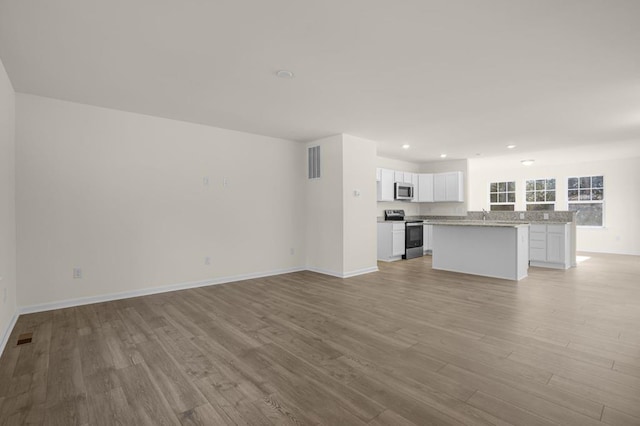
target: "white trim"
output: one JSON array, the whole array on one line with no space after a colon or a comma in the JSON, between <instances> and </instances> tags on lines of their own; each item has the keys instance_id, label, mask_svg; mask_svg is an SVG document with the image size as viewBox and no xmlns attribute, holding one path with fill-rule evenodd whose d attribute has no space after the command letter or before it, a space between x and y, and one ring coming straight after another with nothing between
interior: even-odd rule
<instances>
[{"instance_id":1,"label":"white trim","mask_svg":"<svg viewBox=\"0 0 640 426\"><path fill-rule=\"evenodd\" d=\"M33 313L96 303L149 295L179 290L208 286L270 276L302 271L306 268L297 267L291 268L232 276L217 278L208 280L180 283L166 286L147 288L138 290L72 299L40 304L20 307L17 309L19 314Z\"/></svg>"},{"instance_id":2,"label":"white trim","mask_svg":"<svg viewBox=\"0 0 640 426\"><path fill-rule=\"evenodd\" d=\"M319 268L307 266L306 269L312 272L314 272L332 276L339 278L348 278L369 273L376 272L379 270L377 266L373 267L360 269L342 273Z\"/></svg>"},{"instance_id":3,"label":"white trim","mask_svg":"<svg viewBox=\"0 0 640 426\"><path fill-rule=\"evenodd\" d=\"M364 268L362 269L350 271L343 274L343 278L347 278L366 274L375 272L379 271L378 267L376 266L374 267Z\"/></svg>"},{"instance_id":4,"label":"white trim","mask_svg":"<svg viewBox=\"0 0 640 426\"><path fill-rule=\"evenodd\" d=\"M306 270L326 275L329 275L334 277L343 278L342 273L337 272L328 270L326 269L319 268L307 266Z\"/></svg>"},{"instance_id":5,"label":"white trim","mask_svg":"<svg viewBox=\"0 0 640 426\"><path fill-rule=\"evenodd\" d=\"M16 323L19 316L18 310L16 310L13 315L2 335L2 337L0 340L0 356L2 355L11 334L14 328Z\"/></svg>"}]
</instances>

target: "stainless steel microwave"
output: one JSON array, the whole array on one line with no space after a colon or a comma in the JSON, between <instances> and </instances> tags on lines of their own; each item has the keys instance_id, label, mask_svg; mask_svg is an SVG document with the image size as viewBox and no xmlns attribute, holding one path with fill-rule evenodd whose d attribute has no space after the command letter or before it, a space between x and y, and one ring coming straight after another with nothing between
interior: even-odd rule
<instances>
[{"instance_id":1,"label":"stainless steel microwave","mask_svg":"<svg viewBox=\"0 0 640 426\"><path fill-rule=\"evenodd\" d=\"M394 189L394 198L397 200L412 200L414 197L414 188L412 184L397 182L396 181Z\"/></svg>"}]
</instances>

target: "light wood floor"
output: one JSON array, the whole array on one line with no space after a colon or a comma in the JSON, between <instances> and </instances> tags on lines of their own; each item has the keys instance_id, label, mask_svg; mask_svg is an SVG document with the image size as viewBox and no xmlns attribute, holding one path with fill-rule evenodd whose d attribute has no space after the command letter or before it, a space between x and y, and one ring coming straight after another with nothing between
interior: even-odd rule
<instances>
[{"instance_id":1,"label":"light wood floor","mask_svg":"<svg viewBox=\"0 0 640 426\"><path fill-rule=\"evenodd\" d=\"M448 425L470 424L557 425L640 424L640 257L594 255L574 269L565 271L531 268L529 278L518 283L431 270L431 257L380 265L380 272L344 280L306 272L21 316L0 362L0 424L125 425L203 424ZM15 346L19 333L33 332L33 343Z\"/></svg>"}]
</instances>

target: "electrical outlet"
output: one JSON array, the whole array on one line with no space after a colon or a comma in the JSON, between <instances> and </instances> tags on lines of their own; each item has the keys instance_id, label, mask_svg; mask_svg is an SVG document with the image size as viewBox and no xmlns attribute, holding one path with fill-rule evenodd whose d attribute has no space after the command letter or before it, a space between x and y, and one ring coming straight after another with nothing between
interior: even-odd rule
<instances>
[{"instance_id":1,"label":"electrical outlet","mask_svg":"<svg viewBox=\"0 0 640 426\"><path fill-rule=\"evenodd\" d=\"M73 278L76 279L81 279L82 277L82 269L80 268L73 268Z\"/></svg>"},{"instance_id":2,"label":"electrical outlet","mask_svg":"<svg viewBox=\"0 0 640 426\"><path fill-rule=\"evenodd\" d=\"M520 213L519 216L521 220L525 219L525 213Z\"/></svg>"},{"instance_id":3,"label":"electrical outlet","mask_svg":"<svg viewBox=\"0 0 640 426\"><path fill-rule=\"evenodd\" d=\"M549 218L549 214L548 213L544 213L543 215L543 219L546 220L550 219Z\"/></svg>"},{"instance_id":4,"label":"electrical outlet","mask_svg":"<svg viewBox=\"0 0 640 426\"><path fill-rule=\"evenodd\" d=\"M222 186L224 187L228 187L229 185L229 181L227 177L223 177Z\"/></svg>"},{"instance_id":5,"label":"electrical outlet","mask_svg":"<svg viewBox=\"0 0 640 426\"><path fill-rule=\"evenodd\" d=\"M206 176L204 177L203 178L203 185L205 186L209 186L209 178L210 177Z\"/></svg>"},{"instance_id":6,"label":"electrical outlet","mask_svg":"<svg viewBox=\"0 0 640 426\"><path fill-rule=\"evenodd\" d=\"M204 260L204 264L207 265L211 265L211 258L209 257L205 257Z\"/></svg>"}]
</instances>

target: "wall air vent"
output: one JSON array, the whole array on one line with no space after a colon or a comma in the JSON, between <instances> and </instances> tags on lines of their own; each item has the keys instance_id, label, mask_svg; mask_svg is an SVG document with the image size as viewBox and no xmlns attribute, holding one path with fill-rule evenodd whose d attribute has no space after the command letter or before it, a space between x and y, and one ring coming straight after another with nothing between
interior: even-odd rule
<instances>
[{"instance_id":1,"label":"wall air vent","mask_svg":"<svg viewBox=\"0 0 640 426\"><path fill-rule=\"evenodd\" d=\"M320 146L308 147L308 179L317 179L321 177L320 158Z\"/></svg>"}]
</instances>

